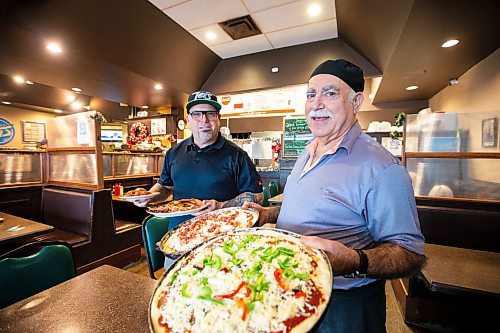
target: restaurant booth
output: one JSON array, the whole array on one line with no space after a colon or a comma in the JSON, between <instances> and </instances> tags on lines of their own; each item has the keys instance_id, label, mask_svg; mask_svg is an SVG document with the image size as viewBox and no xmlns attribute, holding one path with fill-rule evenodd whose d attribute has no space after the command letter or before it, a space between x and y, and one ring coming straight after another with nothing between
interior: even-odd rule
<instances>
[{"instance_id":1,"label":"restaurant booth","mask_svg":"<svg viewBox=\"0 0 500 333\"><path fill-rule=\"evenodd\" d=\"M122 267L139 259L141 251L141 222L145 215L145 211L112 195L111 188L115 183L129 180L128 187L150 186L159 173L163 162L163 153L135 153L131 152L103 153L100 140L101 124L95 117L95 112L84 112L55 118L48 121L46 135L49 146L44 150L1 149L0 154L0 174L2 178L0 184L0 212L52 226L51 230L38 234L10 238L0 242L0 250L3 252L29 242L52 240L62 240L72 245L78 274L103 264L110 264L118 267Z\"/></svg>"}]
</instances>

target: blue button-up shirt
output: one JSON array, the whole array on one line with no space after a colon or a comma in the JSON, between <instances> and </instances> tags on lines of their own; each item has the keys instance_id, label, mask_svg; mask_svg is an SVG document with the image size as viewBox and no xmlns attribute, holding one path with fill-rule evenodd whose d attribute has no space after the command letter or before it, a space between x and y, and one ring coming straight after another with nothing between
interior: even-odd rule
<instances>
[{"instance_id":1,"label":"blue button-up shirt","mask_svg":"<svg viewBox=\"0 0 500 333\"><path fill-rule=\"evenodd\" d=\"M284 192L284 198L276 227L305 235L312 235L338 241L351 248L364 248L375 242L388 242L396 244L416 253L424 254L424 238L420 230L411 180L405 167L391 154L372 138L361 131L358 122L349 131L334 152L322 156L319 162L302 175L302 172L310 156L306 150L299 156L287 181ZM334 288L348 289L366 284L375 280L369 279L334 277Z\"/></svg>"}]
</instances>

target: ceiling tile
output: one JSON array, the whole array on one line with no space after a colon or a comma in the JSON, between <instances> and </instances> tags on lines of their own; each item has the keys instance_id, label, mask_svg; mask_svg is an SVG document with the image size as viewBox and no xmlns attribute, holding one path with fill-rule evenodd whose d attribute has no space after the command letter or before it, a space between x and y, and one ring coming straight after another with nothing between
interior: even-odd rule
<instances>
[{"instance_id":1,"label":"ceiling tile","mask_svg":"<svg viewBox=\"0 0 500 333\"><path fill-rule=\"evenodd\" d=\"M250 14L240 0L213 0L209 1L203 0L192 0L167 9L164 12L171 18L187 30L190 30L211 24L220 22Z\"/></svg>"},{"instance_id":2,"label":"ceiling tile","mask_svg":"<svg viewBox=\"0 0 500 333\"><path fill-rule=\"evenodd\" d=\"M158 8L162 10L179 4L190 0L149 0L149 2L150 2L156 6Z\"/></svg>"},{"instance_id":3,"label":"ceiling tile","mask_svg":"<svg viewBox=\"0 0 500 333\"><path fill-rule=\"evenodd\" d=\"M338 37L336 18L324 21L297 27L278 31L266 34L266 35L274 48L280 48L300 44Z\"/></svg>"},{"instance_id":4,"label":"ceiling tile","mask_svg":"<svg viewBox=\"0 0 500 333\"><path fill-rule=\"evenodd\" d=\"M233 41L233 39L217 24L214 24L206 26L200 28L189 31L190 33L203 43L208 46L210 46ZM209 32L213 32L217 36L215 40L210 40L205 36Z\"/></svg>"},{"instance_id":5,"label":"ceiling tile","mask_svg":"<svg viewBox=\"0 0 500 333\"><path fill-rule=\"evenodd\" d=\"M330 0L322 0L318 1L302 0L255 13L252 16L262 32L270 32L303 25L328 19L335 18L335 9L334 2ZM308 6L314 3L318 4L322 9L321 13L314 17L310 17L307 13Z\"/></svg>"},{"instance_id":6,"label":"ceiling tile","mask_svg":"<svg viewBox=\"0 0 500 333\"><path fill-rule=\"evenodd\" d=\"M242 0L250 12L251 13L253 13L262 10L274 7L288 3L298 1L296 0Z\"/></svg>"},{"instance_id":7,"label":"ceiling tile","mask_svg":"<svg viewBox=\"0 0 500 333\"><path fill-rule=\"evenodd\" d=\"M233 41L228 43L220 44L210 47L212 51L213 51L222 58L229 58L247 54L259 52L268 50L272 49L272 47L264 35L258 35Z\"/></svg>"}]
</instances>

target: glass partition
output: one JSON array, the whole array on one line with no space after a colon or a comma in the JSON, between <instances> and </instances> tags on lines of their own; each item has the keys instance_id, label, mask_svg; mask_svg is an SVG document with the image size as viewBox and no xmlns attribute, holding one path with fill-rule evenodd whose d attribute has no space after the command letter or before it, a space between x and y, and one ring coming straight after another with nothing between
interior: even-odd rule
<instances>
[{"instance_id":1,"label":"glass partition","mask_svg":"<svg viewBox=\"0 0 500 333\"><path fill-rule=\"evenodd\" d=\"M498 120L500 112L490 113L435 113L408 115L405 136L405 162L413 182L414 189L416 196L423 196L500 201L500 145L498 135Z\"/></svg>"},{"instance_id":2,"label":"glass partition","mask_svg":"<svg viewBox=\"0 0 500 333\"><path fill-rule=\"evenodd\" d=\"M51 182L74 183L81 185L92 185L97 184L96 155L92 153L66 153L62 154L49 154L49 178Z\"/></svg>"},{"instance_id":3,"label":"glass partition","mask_svg":"<svg viewBox=\"0 0 500 333\"><path fill-rule=\"evenodd\" d=\"M0 152L0 186L19 185L26 184L39 183L43 183L43 162L42 158L44 153L40 152L33 152L14 150L5 150Z\"/></svg>"},{"instance_id":4,"label":"glass partition","mask_svg":"<svg viewBox=\"0 0 500 333\"><path fill-rule=\"evenodd\" d=\"M163 153L159 154L155 153L133 153L111 152L101 154L103 157L103 173L104 177L108 178L112 177L123 178L123 176L133 176L156 175L160 173L163 167L164 155Z\"/></svg>"},{"instance_id":5,"label":"glass partition","mask_svg":"<svg viewBox=\"0 0 500 333\"><path fill-rule=\"evenodd\" d=\"M58 117L54 119L49 120L47 136L48 144L48 183L72 187L103 188L103 184L101 152L101 143L97 139L97 133L100 133L100 124L93 118L94 112L90 111Z\"/></svg>"}]
</instances>

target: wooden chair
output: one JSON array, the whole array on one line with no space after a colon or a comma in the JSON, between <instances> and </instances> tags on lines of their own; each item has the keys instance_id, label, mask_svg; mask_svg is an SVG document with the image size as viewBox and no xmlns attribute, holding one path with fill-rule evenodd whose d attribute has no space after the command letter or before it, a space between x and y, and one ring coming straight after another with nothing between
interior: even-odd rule
<instances>
[{"instance_id":1,"label":"wooden chair","mask_svg":"<svg viewBox=\"0 0 500 333\"><path fill-rule=\"evenodd\" d=\"M40 242L25 244L15 249L0 256L0 308L5 307L49 288L70 279L76 275L76 268L74 264L73 253L71 246L68 243L57 241L51 242Z\"/></svg>"}]
</instances>

